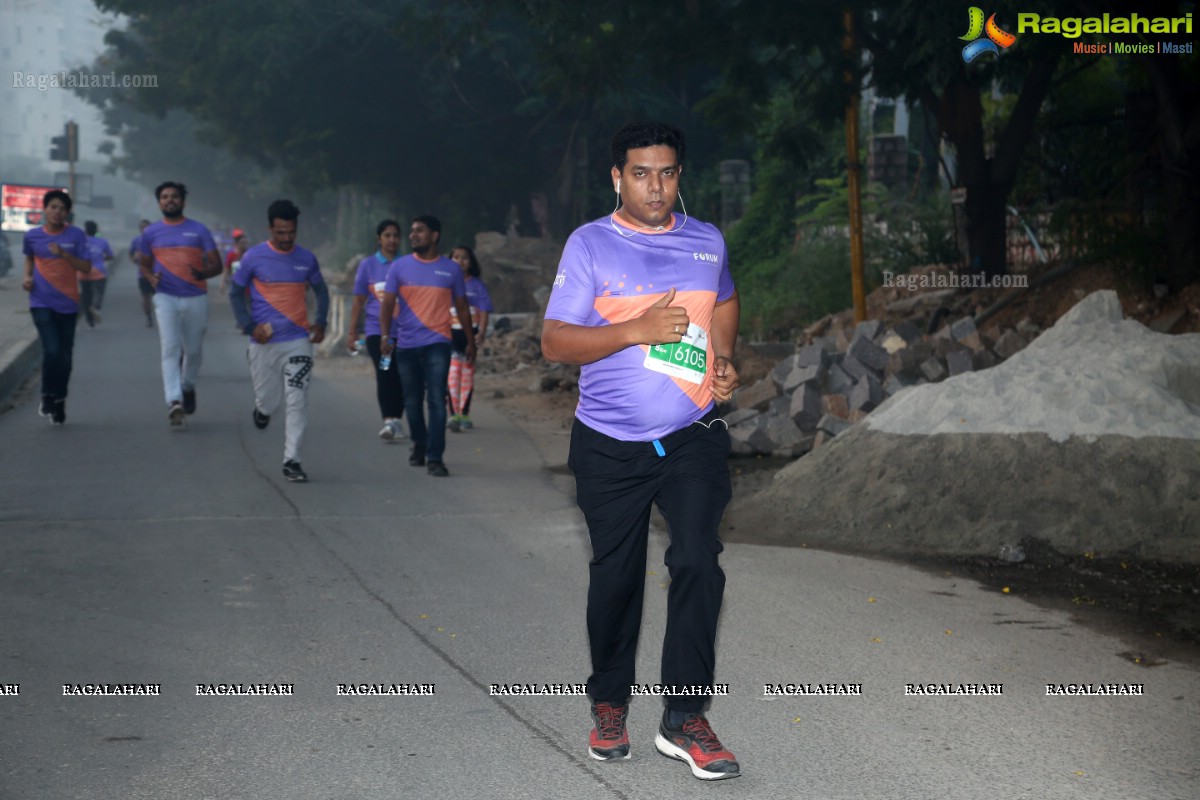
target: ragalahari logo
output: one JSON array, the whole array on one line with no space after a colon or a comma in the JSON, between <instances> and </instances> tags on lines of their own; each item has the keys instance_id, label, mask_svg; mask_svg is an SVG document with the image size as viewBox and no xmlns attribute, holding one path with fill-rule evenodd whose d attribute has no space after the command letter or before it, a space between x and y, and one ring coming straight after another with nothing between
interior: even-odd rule
<instances>
[{"instance_id":1,"label":"ragalahari logo","mask_svg":"<svg viewBox=\"0 0 1200 800\"><path fill-rule=\"evenodd\" d=\"M978 7L969 7L969 28L967 33L959 38L970 43L962 49L962 56L965 63L970 63L984 53L990 52L998 56L1001 49L1008 49L1016 40L1016 36L1003 30L995 23L995 13L988 17L985 25L983 11ZM985 33L988 38L980 38Z\"/></svg>"}]
</instances>

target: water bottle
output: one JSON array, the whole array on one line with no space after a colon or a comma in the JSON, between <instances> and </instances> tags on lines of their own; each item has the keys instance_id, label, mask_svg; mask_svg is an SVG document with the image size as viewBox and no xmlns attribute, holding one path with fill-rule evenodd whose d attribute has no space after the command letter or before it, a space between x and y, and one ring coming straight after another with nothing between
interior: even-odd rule
<instances>
[{"instance_id":1,"label":"water bottle","mask_svg":"<svg viewBox=\"0 0 1200 800\"><path fill-rule=\"evenodd\" d=\"M392 360L392 355L393 354L389 353L385 355L381 355L379 363L379 371L387 371L390 367Z\"/></svg>"}]
</instances>

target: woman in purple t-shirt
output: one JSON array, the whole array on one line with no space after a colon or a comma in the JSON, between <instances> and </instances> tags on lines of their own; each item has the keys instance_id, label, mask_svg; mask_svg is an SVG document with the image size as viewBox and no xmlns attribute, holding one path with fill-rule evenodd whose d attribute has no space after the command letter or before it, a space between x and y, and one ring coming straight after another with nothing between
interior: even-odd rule
<instances>
[{"instance_id":1,"label":"woman in purple t-shirt","mask_svg":"<svg viewBox=\"0 0 1200 800\"><path fill-rule=\"evenodd\" d=\"M450 310L451 320L452 349L447 396L449 419L448 427L453 433L473 427L469 414L474 384L475 362L466 358L466 338L462 322L458 319L457 310L452 306ZM481 272L479 263L472 249L465 246L458 246L452 252L451 257L463 270L467 296L472 318L470 323L474 332L477 355L481 354L487 328L488 316L493 309L486 287L480 277Z\"/></svg>"},{"instance_id":2,"label":"woman in purple t-shirt","mask_svg":"<svg viewBox=\"0 0 1200 800\"><path fill-rule=\"evenodd\" d=\"M402 384L397 362L391 359L386 368L381 369L380 343L383 333L380 328L379 310L389 268L399 256L401 236L399 223L390 219L381 221L377 227L378 252L361 260L358 267L354 287L354 296L347 333L346 344L352 354L357 354L356 344L360 320L365 313L365 345L375 367L374 371L377 391L377 399L383 420L383 426L377 435L386 442L392 442L405 437L400 422L404 409ZM388 336L395 336L395 316Z\"/></svg>"}]
</instances>

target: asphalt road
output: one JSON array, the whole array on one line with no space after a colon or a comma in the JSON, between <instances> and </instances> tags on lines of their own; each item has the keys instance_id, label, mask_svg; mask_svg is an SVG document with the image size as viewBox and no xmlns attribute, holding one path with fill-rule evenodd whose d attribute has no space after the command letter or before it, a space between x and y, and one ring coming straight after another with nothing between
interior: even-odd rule
<instances>
[{"instance_id":1,"label":"asphalt road","mask_svg":"<svg viewBox=\"0 0 1200 800\"><path fill-rule=\"evenodd\" d=\"M493 697L490 684L581 684L589 671L583 621L588 546L570 487L520 431L480 401L475 431L449 438L446 481L407 466L405 447L379 443L371 377L349 359L319 360L310 397L311 427L303 462L312 482L296 486L282 480L282 416L265 431L254 430L245 347L222 297L215 296L195 415L184 433L169 431L161 395L156 335L142 323L129 271L111 286L103 326L80 329L66 426L55 428L36 415L32 397L0 418L0 685L19 684L19 694L0 695L0 798L7 800L130 799L623 798L875 798L1188 799L1200 797L1200 674L1184 664L1140 667L1118 655L1129 646L1011 596L893 564L808 550L734 545L721 557L729 581L720 632L718 681L730 687L709 712L716 730L742 762L744 777L706 786L653 750L658 700L635 699L631 718L633 760L605 765L587 758L588 702L580 697ZM656 682L665 598L663 533L654 535L638 680ZM765 697L764 684L861 684L861 696ZM1047 697L1046 684L1143 684L1141 696ZM64 696L64 684L162 684L159 696ZM197 696L197 684L294 684L292 696ZM337 696L337 684L434 684L431 696ZM1001 696L909 696L908 684L1004 684Z\"/></svg>"}]
</instances>

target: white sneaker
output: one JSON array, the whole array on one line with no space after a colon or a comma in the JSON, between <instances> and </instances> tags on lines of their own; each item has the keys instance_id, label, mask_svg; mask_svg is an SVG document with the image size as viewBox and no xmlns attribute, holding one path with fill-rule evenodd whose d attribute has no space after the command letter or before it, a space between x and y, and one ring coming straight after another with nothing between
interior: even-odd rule
<instances>
[{"instance_id":1,"label":"white sneaker","mask_svg":"<svg viewBox=\"0 0 1200 800\"><path fill-rule=\"evenodd\" d=\"M393 419L385 422L378 435L384 442L394 442L406 438L400 421Z\"/></svg>"}]
</instances>

